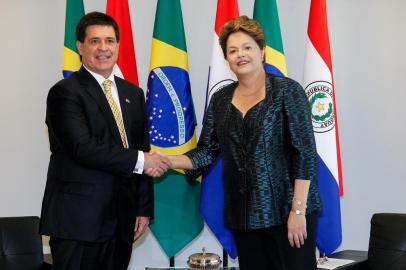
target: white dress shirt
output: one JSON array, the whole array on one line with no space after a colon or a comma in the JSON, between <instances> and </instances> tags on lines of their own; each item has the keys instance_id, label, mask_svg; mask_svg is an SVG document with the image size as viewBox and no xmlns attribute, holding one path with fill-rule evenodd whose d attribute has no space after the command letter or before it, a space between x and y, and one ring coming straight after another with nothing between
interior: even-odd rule
<instances>
[{"instance_id":1,"label":"white dress shirt","mask_svg":"<svg viewBox=\"0 0 406 270\"><path fill-rule=\"evenodd\" d=\"M123 119L122 115L120 102L119 99L117 87L115 82L114 73L112 72L108 78L105 78L99 74L96 73L90 70L85 66L84 66L87 71L95 78L101 87L101 88L104 92L104 88L103 83L105 80L109 80L112 82L111 85L111 93L114 100L120 112L121 116L122 120ZM138 157L137 162L133 171L133 173L141 174L143 173L145 157L143 151L138 151ZM124 127L125 138L126 140L128 146L128 142L126 132Z\"/></svg>"}]
</instances>

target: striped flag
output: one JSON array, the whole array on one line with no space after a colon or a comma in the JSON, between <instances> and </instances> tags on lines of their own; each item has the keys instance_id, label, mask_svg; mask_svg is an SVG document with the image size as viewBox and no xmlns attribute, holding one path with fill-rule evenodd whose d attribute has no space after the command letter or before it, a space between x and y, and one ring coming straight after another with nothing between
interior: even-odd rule
<instances>
[{"instance_id":1,"label":"striped flag","mask_svg":"<svg viewBox=\"0 0 406 270\"><path fill-rule=\"evenodd\" d=\"M147 98L147 108L150 118L150 140L152 149L170 155L182 154L196 147L195 127L196 123L193 104L191 94L188 70L188 59L180 0L158 0L157 5L152 43ZM168 257L174 256L197 236L203 228L203 221L199 213L200 182L194 181L188 181L183 173L175 171L168 171L164 176L154 179L155 203L155 218L150 227L158 242Z\"/></svg>"},{"instance_id":2,"label":"striped flag","mask_svg":"<svg viewBox=\"0 0 406 270\"><path fill-rule=\"evenodd\" d=\"M264 30L265 36L266 45L265 56L265 68L266 72L281 76L287 76L286 62L283 49L282 37L281 34L277 7L276 0L256 0L254 6L254 14L253 18L259 22Z\"/></svg>"},{"instance_id":3,"label":"striped flag","mask_svg":"<svg viewBox=\"0 0 406 270\"><path fill-rule=\"evenodd\" d=\"M65 78L70 76L74 72L80 69L81 65L80 56L78 51L76 47L76 37L75 33L76 31L76 27L81 17L84 16L84 9L83 0L67 0L66 5L65 31L62 68L63 70L63 77Z\"/></svg>"},{"instance_id":4,"label":"striped flag","mask_svg":"<svg viewBox=\"0 0 406 270\"><path fill-rule=\"evenodd\" d=\"M313 127L316 141L318 156L318 185L320 194L323 204L323 209L318 218L317 237L316 244L321 253L328 255L335 251L340 244L342 239L340 204L340 197L343 193L341 165L335 96L328 30L326 8L326 0L311 0L308 28L308 37L306 45L306 52L304 72L304 84L307 97L311 106Z\"/></svg>"},{"instance_id":5,"label":"striped flag","mask_svg":"<svg viewBox=\"0 0 406 270\"><path fill-rule=\"evenodd\" d=\"M232 232L224 225L224 199L222 165L222 157L219 157L207 173L203 176L200 211L206 223L217 238L230 257L234 259L238 256ZM206 97L206 109L210 101L211 96L220 88L236 80L235 76L230 69L224 57L218 41L220 28L228 21L239 16L237 0L218 0L214 33L212 57L209 73L208 87Z\"/></svg>"},{"instance_id":6,"label":"striped flag","mask_svg":"<svg viewBox=\"0 0 406 270\"><path fill-rule=\"evenodd\" d=\"M114 70L115 75L119 77L124 78L129 81L138 86L138 78L136 62L135 52L134 48L132 30L129 11L128 0L107 0L106 14L114 18L117 23L119 27L120 35L120 42L118 58Z\"/></svg>"}]
</instances>

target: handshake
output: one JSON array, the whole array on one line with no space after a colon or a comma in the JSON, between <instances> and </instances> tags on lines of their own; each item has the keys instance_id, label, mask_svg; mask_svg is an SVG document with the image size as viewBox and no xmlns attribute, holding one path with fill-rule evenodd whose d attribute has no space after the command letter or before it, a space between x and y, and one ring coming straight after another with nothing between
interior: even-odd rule
<instances>
[{"instance_id":1,"label":"handshake","mask_svg":"<svg viewBox=\"0 0 406 270\"><path fill-rule=\"evenodd\" d=\"M172 163L169 157L161 153L153 151L149 151L151 152L144 152L144 173L152 177L159 177L163 175L167 170L171 168L173 169L174 168Z\"/></svg>"}]
</instances>

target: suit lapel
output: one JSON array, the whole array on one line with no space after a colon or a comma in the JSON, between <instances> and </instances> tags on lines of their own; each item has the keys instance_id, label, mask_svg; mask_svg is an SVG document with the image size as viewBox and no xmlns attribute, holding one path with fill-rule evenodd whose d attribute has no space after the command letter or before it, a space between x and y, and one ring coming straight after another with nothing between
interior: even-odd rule
<instances>
[{"instance_id":1,"label":"suit lapel","mask_svg":"<svg viewBox=\"0 0 406 270\"><path fill-rule=\"evenodd\" d=\"M85 90L95 101L98 105L104 117L108 124L110 132L116 142L122 144L122 143L119 131L113 115L111 109L103 92L100 86L94 77L82 66L78 72L78 76L80 83Z\"/></svg>"},{"instance_id":2,"label":"suit lapel","mask_svg":"<svg viewBox=\"0 0 406 270\"><path fill-rule=\"evenodd\" d=\"M121 80L116 78L115 76L115 81L117 88L120 104L122 115L124 125L126 132L127 139L129 147L131 147L132 143L131 133L130 131L131 123L130 102L131 104L130 98L126 95L127 91L125 91L126 86L123 84Z\"/></svg>"}]
</instances>

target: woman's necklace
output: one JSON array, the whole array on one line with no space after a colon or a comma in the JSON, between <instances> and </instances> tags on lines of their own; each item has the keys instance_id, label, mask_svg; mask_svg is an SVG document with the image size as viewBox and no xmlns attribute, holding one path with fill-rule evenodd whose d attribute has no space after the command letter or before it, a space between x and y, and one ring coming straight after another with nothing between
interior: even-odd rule
<instances>
[{"instance_id":1,"label":"woman's necklace","mask_svg":"<svg viewBox=\"0 0 406 270\"><path fill-rule=\"evenodd\" d=\"M263 95L265 87L265 84L264 84L259 87L251 91L248 91L251 89L242 90L241 87L237 86L236 92L237 92L238 97L245 98L250 98L254 99L258 97Z\"/></svg>"}]
</instances>

